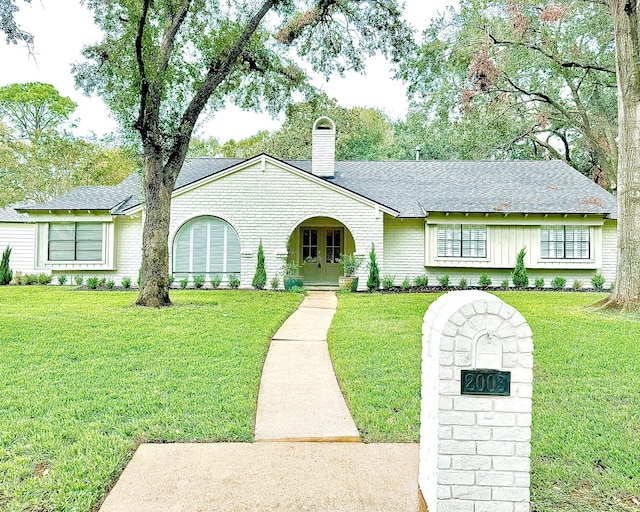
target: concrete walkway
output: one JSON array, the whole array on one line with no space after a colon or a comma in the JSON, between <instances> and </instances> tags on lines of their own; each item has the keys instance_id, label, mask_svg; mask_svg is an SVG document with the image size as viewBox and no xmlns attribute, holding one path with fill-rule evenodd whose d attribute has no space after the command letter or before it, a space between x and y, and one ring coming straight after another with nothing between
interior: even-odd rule
<instances>
[{"instance_id":1,"label":"concrete walkway","mask_svg":"<svg viewBox=\"0 0 640 512\"><path fill-rule=\"evenodd\" d=\"M193 511L212 512L303 512L416 512L418 508L418 444L370 444L337 441L360 441L359 435L337 383L328 352L326 335L337 305L337 298L333 292L310 292L299 308L283 325L273 338L262 374L255 431L256 443L178 444L142 444L100 508L101 512Z\"/></svg>"}]
</instances>

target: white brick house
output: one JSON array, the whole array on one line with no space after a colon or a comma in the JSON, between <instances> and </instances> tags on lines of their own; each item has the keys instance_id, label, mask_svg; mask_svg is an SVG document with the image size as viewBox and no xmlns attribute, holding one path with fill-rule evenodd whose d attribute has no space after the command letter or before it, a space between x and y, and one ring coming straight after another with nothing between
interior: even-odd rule
<instances>
[{"instance_id":1,"label":"white brick house","mask_svg":"<svg viewBox=\"0 0 640 512\"><path fill-rule=\"evenodd\" d=\"M590 284L591 275L600 270L609 284L615 276L616 244L616 199L569 166L557 161L496 161L474 162L408 161L359 162L334 160L335 126L329 118L321 118L314 124L312 161L282 161L264 154L248 159L196 158L186 162L176 184L172 202L170 234L170 271L178 278L203 274L207 282L216 274L225 282L232 273L240 277L242 287L250 287L255 268L258 244L263 243L268 278L282 271L283 259L297 260L307 285L336 285L341 253L354 253L366 256L374 243L381 275L394 275L396 284L426 274L434 285L438 276L449 274L454 285L463 277L473 286L484 272L497 284L509 277L518 250L527 247L526 265L531 279L543 276L547 284L556 275ZM6 245L20 248L11 266L15 271L97 275L108 275L118 283L125 276L136 279L141 260L141 238L145 207L138 174L134 174L115 187L80 187L45 204L0 210L0 250Z\"/></svg>"}]
</instances>

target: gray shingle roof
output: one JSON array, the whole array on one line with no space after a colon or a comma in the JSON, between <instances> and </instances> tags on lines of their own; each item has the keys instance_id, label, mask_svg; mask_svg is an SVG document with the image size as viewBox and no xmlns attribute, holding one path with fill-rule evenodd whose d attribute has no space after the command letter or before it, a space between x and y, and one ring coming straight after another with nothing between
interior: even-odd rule
<instances>
[{"instance_id":1,"label":"gray shingle roof","mask_svg":"<svg viewBox=\"0 0 640 512\"><path fill-rule=\"evenodd\" d=\"M21 214L17 212L14 208L9 206L10 207L0 208L0 222L5 222L18 223L29 222L28 214Z\"/></svg>"},{"instance_id":2,"label":"gray shingle roof","mask_svg":"<svg viewBox=\"0 0 640 512\"><path fill-rule=\"evenodd\" d=\"M516 213L541 213L592 214L616 217L616 198L562 161L337 161L336 174L329 181L399 212L401 217L424 217L425 212ZM133 174L116 187L81 187L45 204L24 208L29 210L70 209L103 209L118 214L143 203L139 174ZM196 158L186 162L176 183L176 190L241 163L242 159ZM286 162L306 172L311 172L311 160Z\"/></svg>"}]
</instances>

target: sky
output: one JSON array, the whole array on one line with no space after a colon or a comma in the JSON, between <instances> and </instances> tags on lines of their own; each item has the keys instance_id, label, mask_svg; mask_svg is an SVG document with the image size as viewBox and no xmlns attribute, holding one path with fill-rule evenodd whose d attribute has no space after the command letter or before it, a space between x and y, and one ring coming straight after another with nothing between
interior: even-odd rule
<instances>
[{"instance_id":1,"label":"sky","mask_svg":"<svg viewBox=\"0 0 640 512\"><path fill-rule=\"evenodd\" d=\"M82 60L81 52L84 45L100 40L100 32L94 24L90 12L76 0L40 0L29 4L18 2L21 9L16 17L21 27L35 36L35 48L32 56L22 45L7 45L3 37L0 41L0 85L38 81L52 84L63 96L68 96L79 105L73 115L79 122L74 132L78 136L104 135L116 130L117 126L107 107L99 97L86 97L82 91L76 89L71 71L71 64ZM404 117L407 109L406 87L402 82L393 80L391 67L381 56L369 59L364 75L348 71L343 78L336 76L327 80L318 77L314 83L346 108L358 106L379 108L393 119ZM260 130L278 130L284 117L273 119L266 113L246 112L232 105L216 114L198 128L196 134L201 137L214 137L224 142L232 138L238 140L254 134ZM447 5L458 3L453 0L405 0L405 18L420 32L438 12L443 12Z\"/></svg>"}]
</instances>

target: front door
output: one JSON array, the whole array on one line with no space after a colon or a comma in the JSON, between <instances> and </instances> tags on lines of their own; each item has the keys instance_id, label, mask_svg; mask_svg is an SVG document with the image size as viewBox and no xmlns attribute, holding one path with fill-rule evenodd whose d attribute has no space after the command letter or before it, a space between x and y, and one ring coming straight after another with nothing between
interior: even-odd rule
<instances>
[{"instance_id":1,"label":"front door","mask_svg":"<svg viewBox=\"0 0 640 512\"><path fill-rule=\"evenodd\" d=\"M334 227L328 228L320 227L308 228L302 227L300 232L302 263L302 272L305 284L316 285L337 285L338 278L341 274L340 257L344 249L344 236L343 229Z\"/></svg>"}]
</instances>

